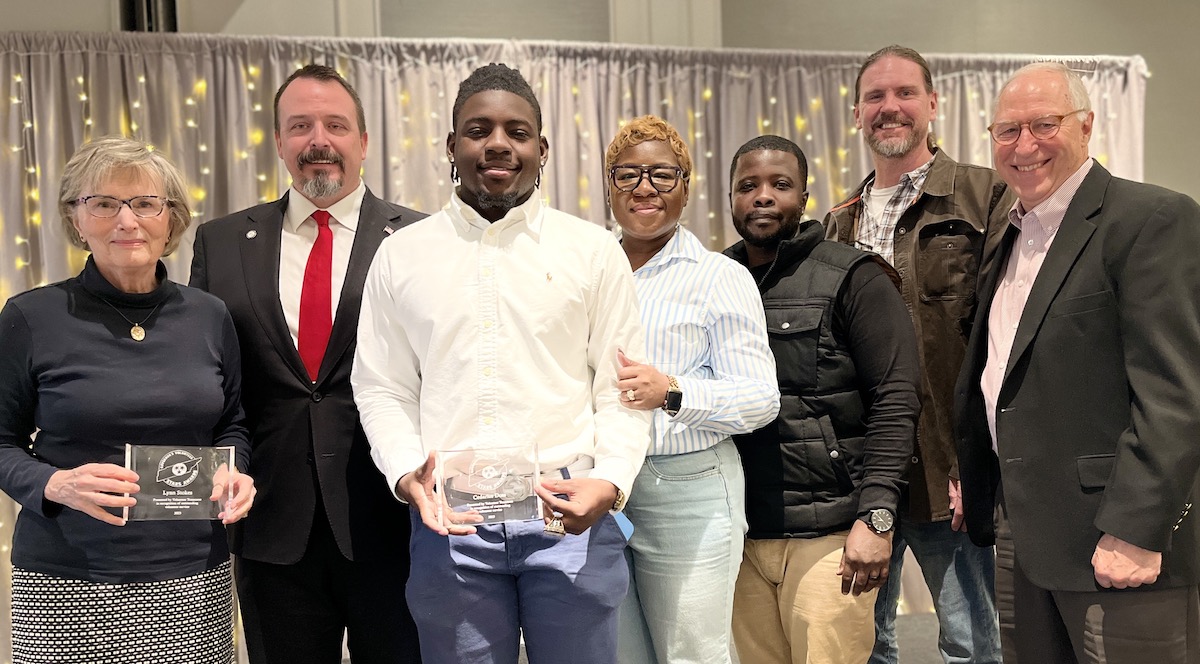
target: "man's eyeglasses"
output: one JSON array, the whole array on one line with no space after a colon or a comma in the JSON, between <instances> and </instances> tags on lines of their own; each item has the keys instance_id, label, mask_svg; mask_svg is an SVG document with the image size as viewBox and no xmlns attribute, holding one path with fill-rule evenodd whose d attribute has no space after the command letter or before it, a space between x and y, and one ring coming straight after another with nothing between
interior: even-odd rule
<instances>
[{"instance_id":1,"label":"man's eyeglasses","mask_svg":"<svg viewBox=\"0 0 1200 664\"><path fill-rule=\"evenodd\" d=\"M656 166L647 167L618 165L613 167L609 170L611 182L616 189L623 192L631 192L638 188L645 177L648 177L651 185L657 192L664 193L672 191L684 176L683 171L678 167Z\"/></svg>"},{"instance_id":2,"label":"man's eyeglasses","mask_svg":"<svg viewBox=\"0 0 1200 664\"><path fill-rule=\"evenodd\" d=\"M120 199L105 195L93 195L80 198L73 202L77 205L84 205L88 213L98 218L109 218L117 216L121 207L127 204L135 216L146 218L156 216L162 212L165 207L171 204L170 200L164 197L154 196L139 196L126 199Z\"/></svg>"},{"instance_id":3,"label":"man's eyeglasses","mask_svg":"<svg viewBox=\"0 0 1200 664\"><path fill-rule=\"evenodd\" d=\"M1028 127L1030 134L1035 138L1044 140L1052 138L1057 134L1064 120L1069 117L1082 112L1086 112L1087 109L1078 109L1065 114L1041 116L1025 123L1009 122L1003 122L995 123L988 127L989 132L996 143L1000 145L1009 145L1015 143L1019 138L1023 127Z\"/></svg>"}]
</instances>

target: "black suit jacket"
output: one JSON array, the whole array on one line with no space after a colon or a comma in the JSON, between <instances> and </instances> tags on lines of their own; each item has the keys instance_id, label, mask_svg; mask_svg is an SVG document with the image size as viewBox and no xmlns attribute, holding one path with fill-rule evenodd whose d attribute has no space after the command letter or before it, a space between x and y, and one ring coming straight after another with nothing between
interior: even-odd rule
<instances>
[{"instance_id":1,"label":"black suit jacket","mask_svg":"<svg viewBox=\"0 0 1200 664\"><path fill-rule=\"evenodd\" d=\"M994 294L1017 233L1010 227L981 283L979 309L956 390L956 433L968 531L978 545L994 542L993 514L997 484L1000 479L1018 560L1029 579L1047 590L1097 591L1090 559L1102 532L1165 555L1159 582L1143 588L1195 585L1200 578L1200 531L1189 507L1196 496L1200 456L1200 208L1191 198L1165 189L1115 178L1095 163L1073 199L1034 283L1019 323L997 405L997 454L993 454L979 382L987 357L988 320Z\"/></svg>"},{"instance_id":2,"label":"black suit jacket","mask_svg":"<svg viewBox=\"0 0 1200 664\"><path fill-rule=\"evenodd\" d=\"M397 501L372 461L353 398L350 380L363 282L378 245L392 231L426 215L378 199L368 190L363 200L349 263L326 352L315 384L310 380L289 332L279 299L278 280L281 233L288 196L204 224L197 229L190 284L221 297L229 308L239 335L243 360L243 401L252 442L251 473L259 490L250 515L230 529L232 552L253 560L282 564L296 563L304 553L317 506L322 502L340 551L351 560L407 557L409 522L407 508Z\"/></svg>"}]
</instances>

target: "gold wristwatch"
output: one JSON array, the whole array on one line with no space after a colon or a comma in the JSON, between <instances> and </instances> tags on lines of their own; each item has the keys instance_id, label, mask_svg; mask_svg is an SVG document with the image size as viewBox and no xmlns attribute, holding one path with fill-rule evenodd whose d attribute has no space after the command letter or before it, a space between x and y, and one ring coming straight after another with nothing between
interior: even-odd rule
<instances>
[{"instance_id":1,"label":"gold wristwatch","mask_svg":"<svg viewBox=\"0 0 1200 664\"><path fill-rule=\"evenodd\" d=\"M677 380L674 376L667 375L669 386L667 390L662 408L666 414L673 417L678 413L682 406L683 393Z\"/></svg>"},{"instance_id":2,"label":"gold wristwatch","mask_svg":"<svg viewBox=\"0 0 1200 664\"><path fill-rule=\"evenodd\" d=\"M614 513L622 510L627 500L625 493L618 487L616 498L611 509Z\"/></svg>"}]
</instances>

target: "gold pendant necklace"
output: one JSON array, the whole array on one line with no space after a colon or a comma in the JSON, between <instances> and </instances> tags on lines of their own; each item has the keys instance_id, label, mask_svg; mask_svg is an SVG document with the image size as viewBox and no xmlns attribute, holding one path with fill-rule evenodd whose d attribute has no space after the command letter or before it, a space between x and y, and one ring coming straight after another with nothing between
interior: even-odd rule
<instances>
[{"instance_id":1,"label":"gold pendant necklace","mask_svg":"<svg viewBox=\"0 0 1200 664\"><path fill-rule=\"evenodd\" d=\"M146 337L146 332L142 325L146 323L149 319L158 309L162 302L158 303L143 320L139 322L135 322L131 320L114 305L105 298L101 297L100 299L121 316L125 321L131 325L130 332L130 336L134 341L139 342L143 341Z\"/></svg>"}]
</instances>

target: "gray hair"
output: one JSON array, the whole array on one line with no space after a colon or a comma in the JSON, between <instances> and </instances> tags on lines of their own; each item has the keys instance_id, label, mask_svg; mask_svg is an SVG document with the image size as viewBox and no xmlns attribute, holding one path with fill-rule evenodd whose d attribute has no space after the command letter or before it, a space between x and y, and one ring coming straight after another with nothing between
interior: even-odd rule
<instances>
[{"instance_id":1,"label":"gray hair","mask_svg":"<svg viewBox=\"0 0 1200 664\"><path fill-rule=\"evenodd\" d=\"M59 208L60 217L69 242L75 247L86 250L88 246L80 237L74 225L76 202L86 190L94 188L111 178L118 171L133 171L147 176L160 183L169 202L169 237L162 256L170 255L178 246L192 219L186 184L180 171L163 155L152 146L137 140L118 136L109 136L94 140L81 146L65 165L60 183Z\"/></svg>"},{"instance_id":2,"label":"gray hair","mask_svg":"<svg viewBox=\"0 0 1200 664\"><path fill-rule=\"evenodd\" d=\"M998 104L999 96L1019 77L1025 74L1039 72L1047 72L1059 75L1067 85L1069 97L1073 108L1085 111L1091 111L1090 97L1081 77L1063 63L1055 61L1045 61L1028 64L1022 67L1009 77L1002 87L993 105L994 109Z\"/></svg>"}]
</instances>

